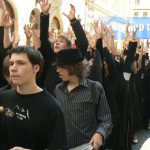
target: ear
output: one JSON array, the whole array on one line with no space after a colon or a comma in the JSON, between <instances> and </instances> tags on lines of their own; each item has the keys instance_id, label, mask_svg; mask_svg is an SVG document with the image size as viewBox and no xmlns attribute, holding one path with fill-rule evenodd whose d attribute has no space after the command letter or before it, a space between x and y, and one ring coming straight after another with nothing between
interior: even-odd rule
<instances>
[{"instance_id":1,"label":"ear","mask_svg":"<svg viewBox=\"0 0 150 150\"><path fill-rule=\"evenodd\" d=\"M41 67L37 64L38 65L35 65L34 64L33 69L35 73L39 72L40 68Z\"/></svg>"}]
</instances>

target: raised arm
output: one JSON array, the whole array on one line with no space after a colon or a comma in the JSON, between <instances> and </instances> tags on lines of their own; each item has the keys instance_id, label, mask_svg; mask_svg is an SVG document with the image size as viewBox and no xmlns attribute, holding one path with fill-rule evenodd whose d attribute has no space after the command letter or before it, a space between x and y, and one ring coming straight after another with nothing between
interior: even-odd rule
<instances>
[{"instance_id":1,"label":"raised arm","mask_svg":"<svg viewBox=\"0 0 150 150\"><path fill-rule=\"evenodd\" d=\"M51 42L49 40L49 11L51 6L48 2L48 0L40 0L39 2L41 7L41 11L42 11L40 15L40 34L41 46L38 50L41 52L44 58L44 61L49 63L53 63L55 59L55 55L53 50L52 47Z\"/></svg>"},{"instance_id":2,"label":"raised arm","mask_svg":"<svg viewBox=\"0 0 150 150\"><path fill-rule=\"evenodd\" d=\"M0 15L2 15L6 9L5 3L4 0L0 0ZM2 18L4 17L0 16L0 26L4 26L2 24Z\"/></svg>"},{"instance_id":3,"label":"raised arm","mask_svg":"<svg viewBox=\"0 0 150 150\"><path fill-rule=\"evenodd\" d=\"M76 40L77 46L81 51L81 52L84 57L87 51L88 46L88 44L89 46L88 41L82 26L81 25L80 21L77 19L76 20L75 13L76 13L75 6L71 4L70 5L70 10L68 14L63 13L69 20L72 28L76 37Z\"/></svg>"},{"instance_id":4,"label":"raised arm","mask_svg":"<svg viewBox=\"0 0 150 150\"><path fill-rule=\"evenodd\" d=\"M11 44L10 31L11 26L12 28L13 22L13 21L8 12L6 8L5 1L4 0L0 0L0 7L2 11L2 16L1 17L2 19L0 23L0 26L4 26L4 33L3 42L4 48L8 48Z\"/></svg>"},{"instance_id":5,"label":"raised arm","mask_svg":"<svg viewBox=\"0 0 150 150\"><path fill-rule=\"evenodd\" d=\"M14 21L10 16L7 10L6 9L3 11L2 20L2 24L4 27L4 39L3 40L4 48L8 48L12 43L11 42L10 34L10 30L12 26Z\"/></svg>"},{"instance_id":6,"label":"raised arm","mask_svg":"<svg viewBox=\"0 0 150 150\"><path fill-rule=\"evenodd\" d=\"M111 26L109 28L109 33L110 37L109 42L110 50L113 56L116 55L116 50L114 42L114 33Z\"/></svg>"},{"instance_id":7,"label":"raised arm","mask_svg":"<svg viewBox=\"0 0 150 150\"><path fill-rule=\"evenodd\" d=\"M24 32L26 36L26 45L30 46L32 42L31 41L32 36L32 32L29 26L30 25L24 25Z\"/></svg>"},{"instance_id":8,"label":"raised arm","mask_svg":"<svg viewBox=\"0 0 150 150\"><path fill-rule=\"evenodd\" d=\"M41 47L41 40L39 39L37 25L37 20L35 14L34 16L30 16L32 17L31 24L32 36L32 40L33 44L35 47L37 49Z\"/></svg>"},{"instance_id":9,"label":"raised arm","mask_svg":"<svg viewBox=\"0 0 150 150\"><path fill-rule=\"evenodd\" d=\"M131 65L134 59L137 47L137 43L136 34L138 30L138 29L137 27L135 31L133 31L132 35L132 39L129 43L128 47L128 51L127 56L125 61L125 65L124 72L132 73L131 72Z\"/></svg>"},{"instance_id":10,"label":"raised arm","mask_svg":"<svg viewBox=\"0 0 150 150\"><path fill-rule=\"evenodd\" d=\"M126 25L126 29L125 34L126 32L125 37L124 46L127 47L129 43L130 39L130 35L129 28L130 25L129 20Z\"/></svg>"},{"instance_id":11,"label":"raised arm","mask_svg":"<svg viewBox=\"0 0 150 150\"><path fill-rule=\"evenodd\" d=\"M40 37L41 43L42 45L46 43L46 45L48 41L48 37L49 23L49 14L50 6L51 6L48 2L47 0L40 0L39 3L40 3L41 11L42 11L40 17Z\"/></svg>"}]
</instances>

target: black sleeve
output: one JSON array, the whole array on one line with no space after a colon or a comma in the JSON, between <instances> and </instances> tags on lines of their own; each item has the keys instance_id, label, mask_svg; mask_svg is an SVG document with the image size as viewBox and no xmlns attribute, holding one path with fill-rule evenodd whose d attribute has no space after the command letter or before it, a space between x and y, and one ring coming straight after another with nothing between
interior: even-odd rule
<instances>
[{"instance_id":1,"label":"black sleeve","mask_svg":"<svg viewBox=\"0 0 150 150\"><path fill-rule=\"evenodd\" d=\"M96 42L96 48L99 52L101 54L101 58L103 61L103 45L102 38L99 38Z\"/></svg>"},{"instance_id":2,"label":"black sleeve","mask_svg":"<svg viewBox=\"0 0 150 150\"><path fill-rule=\"evenodd\" d=\"M114 83L117 78L117 71L114 59L112 55L106 46L104 49L103 47L103 56L105 59L108 65L109 73L109 78L113 80L111 81L114 81Z\"/></svg>"},{"instance_id":3,"label":"black sleeve","mask_svg":"<svg viewBox=\"0 0 150 150\"><path fill-rule=\"evenodd\" d=\"M137 42L129 42L129 46L126 59L125 58L124 72L128 72L131 73L131 65L134 60L137 46Z\"/></svg>"},{"instance_id":4,"label":"black sleeve","mask_svg":"<svg viewBox=\"0 0 150 150\"><path fill-rule=\"evenodd\" d=\"M127 60L128 58L131 62L134 57L136 52L137 45L137 42L129 42L129 47L127 55Z\"/></svg>"},{"instance_id":5,"label":"black sleeve","mask_svg":"<svg viewBox=\"0 0 150 150\"><path fill-rule=\"evenodd\" d=\"M100 54L98 50L96 49L94 50L93 51L94 55L93 60L93 64L90 71L88 78L92 80L97 81L101 83L102 83L102 62Z\"/></svg>"},{"instance_id":6,"label":"black sleeve","mask_svg":"<svg viewBox=\"0 0 150 150\"><path fill-rule=\"evenodd\" d=\"M81 50L82 56L84 57L87 51L88 46L88 44L89 46L88 41L82 26L81 25L80 21L76 19L72 20L71 21L71 25L73 30L76 37L76 43L77 47Z\"/></svg>"},{"instance_id":7,"label":"black sleeve","mask_svg":"<svg viewBox=\"0 0 150 150\"><path fill-rule=\"evenodd\" d=\"M48 39L48 35L49 23L49 15L44 15L42 12L40 15L40 34L41 46L38 50L40 51L44 58L44 61L47 62L51 63L52 62L55 60L55 55L50 42Z\"/></svg>"}]
</instances>

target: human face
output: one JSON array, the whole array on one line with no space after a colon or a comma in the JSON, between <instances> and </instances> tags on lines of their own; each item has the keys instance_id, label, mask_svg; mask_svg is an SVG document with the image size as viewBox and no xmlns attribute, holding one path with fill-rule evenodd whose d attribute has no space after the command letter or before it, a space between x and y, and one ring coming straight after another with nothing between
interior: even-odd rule
<instances>
[{"instance_id":1,"label":"human face","mask_svg":"<svg viewBox=\"0 0 150 150\"><path fill-rule=\"evenodd\" d=\"M54 43L54 52L56 53L63 49L68 48L67 45L67 43L65 39L61 38L57 38L55 42Z\"/></svg>"},{"instance_id":2,"label":"human face","mask_svg":"<svg viewBox=\"0 0 150 150\"><path fill-rule=\"evenodd\" d=\"M71 77L69 74L68 70L62 67L57 67L57 72L59 73L59 77L63 80L61 81L70 81L70 77Z\"/></svg>"},{"instance_id":3,"label":"human face","mask_svg":"<svg viewBox=\"0 0 150 150\"><path fill-rule=\"evenodd\" d=\"M32 65L26 53L13 53L11 56L10 61L9 59L9 63L10 67L9 65L10 76L12 83L17 86L28 85L28 84L30 85L35 82L37 72L38 72L40 67L38 66L40 65Z\"/></svg>"}]
</instances>

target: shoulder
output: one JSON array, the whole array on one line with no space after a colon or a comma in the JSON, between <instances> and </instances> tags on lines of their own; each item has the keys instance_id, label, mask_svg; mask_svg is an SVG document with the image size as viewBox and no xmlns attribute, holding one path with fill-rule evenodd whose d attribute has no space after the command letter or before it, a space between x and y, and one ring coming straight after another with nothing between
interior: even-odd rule
<instances>
[{"instance_id":1,"label":"shoulder","mask_svg":"<svg viewBox=\"0 0 150 150\"><path fill-rule=\"evenodd\" d=\"M43 104L44 107L48 107L52 109L59 109L59 106L55 97L51 94L45 90L44 89L41 93L41 100L40 98L41 104Z\"/></svg>"},{"instance_id":2,"label":"shoulder","mask_svg":"<svg viewBox=\"0 0 150 150\"><path fill-rule=\"evenodd\" d=\"M4 88L1 88L0 92L0 96L10 96L15 94L16 93L16 89L13 89L15 88L5 90L5 86Z\"/></svg>"},{"instance_id":3,"label":"shoulder","mask_svg":"<svg viewBox=\"0 0 150 150\"><path fill-rule=\"evenodd\" d=\"M57 84L55 88L55 90L58 90L66 88L67 85L66 82L62 82L58 84Z\"/></svg>"},{"instance_id":4,"label":"shoulder","mask_svg":"<svg viewBox=\"0 0 150 150\"><path fill-rule=\"evenodd\" d=\"M103 88L102 84L100 82L91 80L87 78L86 80L89 87L102 88Z\"/></svg>"}]
</instances>

